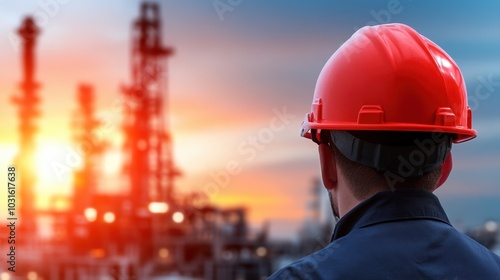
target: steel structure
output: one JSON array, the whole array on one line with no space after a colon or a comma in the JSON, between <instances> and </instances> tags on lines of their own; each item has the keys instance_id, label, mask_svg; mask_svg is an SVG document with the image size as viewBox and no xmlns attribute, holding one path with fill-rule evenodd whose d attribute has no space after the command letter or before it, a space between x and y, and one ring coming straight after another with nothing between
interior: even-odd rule
<instances>
[{"instance_id":1,"label":"steel structure","mask_svg":"<svg viewBox=\"0 0 500 280\"><path fill-rule=\"evenodd\" d=\"M35 134L37 130L35 119L41 114L37 107L40 102L40 98L37 94L37 89L40 87L35 78L35 48L38 36L40 32L32 17L26 17L17 32L21 39L23 70L23 80L20 84L21 94L13 97L12 100L19 108L19 114L20 150L15 161L18 171L19 182L18 189L20 202L19 211L19 232L36 232L35 207L34 193L37 179L34 165L35 161L35 153L36 147Z\"/></svg>"},{"instance_id":2,"label":"steel structure","mask_svg":"<svg viewBox=\"0 0 500 280\"><path fill-rule=\"evenodd\" d=\"M132 75L132 84L125 88L123 92L127 100L127 112L124 126L126 139L124 149L126 156L125 172L130 178L130 194L133 199L132 204L132 209L147 209L148 204L152 201L172 201L174 178L180 174L174 165L172 154L172 144L166 117L167 59L174 51L170 48L162 45L162 35L159 6L155 3L142 3L140 17L134 22L132 36L132 52L131 57Z\"/></svg>"},{"instance_id":3,"label":"steel structure","mask_svg":"<svg viewBox=\"0 0 500 280\"><path fill-rule=\"evenodd\" d=\"M92 196L97 192L98 170L100 158L105 146L103 139L97 135L97 129L100 123L94 115L94 90L92 86L85 84L81 84L78 89L78 97L79 108L75 116L74 123L76 141L78 145L79 150L82 154L83 165L81 169L75 172L74 181L74 191L73 210L78 213L84 213L85 209L93 205Z\"/></svg>"},{"instance_id":4,"label":"steel structure","mask_svg":"<svg viewBox=\"0 0 500 280\"><path fill-rule=\"evenodd\" d=\"M48 222L54 233L52 237L42 242L27 245L20 252L23 257L24 271L12 279L49 279L53 280L90 279L174 279L179 275L190 277L184 279L259 279L271 273L271 262L266 229L258 232L249 230L245 207L222 208L209 203L208 198L196 193L184 194L174 192L174 179L181 174L173 163L172 144L167 117L167 59L174 51L162 45L160 14L158 3L142 3L140 17L133 23L131 63L132 72L130 85L123 90L126 102L124 118L124 176L129 186L128 191L120 194L100 193L96 186L101 174L99 170L100 156L106 147L99 137L93 137L100 123L94 115L94 99L93 88L88 85L80 85L78 92L79 107L72 125L75 133L75 141L83 160L82 168L75 171L73 196L70 200L71 209L63 210L52 209L35 212L33 190L35 179L33 163L35 125L34 120L38 114L36 90L38 85L34 80L34 62L33 49L39 32L31 18L26 19L19 33L24 37L23 46L25 78L21 86L24 94L14 99L20 107L21 129L21 151L17 160L21 181L22 216L26 224L22 240L36 240L37 234L33 216Z\"/></svg>"}]
</instances>

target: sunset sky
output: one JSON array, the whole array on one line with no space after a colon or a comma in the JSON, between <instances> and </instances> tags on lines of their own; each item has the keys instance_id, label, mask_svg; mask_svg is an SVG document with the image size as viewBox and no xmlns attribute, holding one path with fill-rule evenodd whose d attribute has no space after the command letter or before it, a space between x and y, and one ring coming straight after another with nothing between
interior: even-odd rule
<instances>
[{"instance_id":1,"label":"sunset sky","mask_svg":"<svg viewBox=\"0 0 500 280\"><path fill-rule=\"evenodd\" d=\"M213 174L225 173L227 163L236 162L242 170L239 174L230 176L229 184L213 195L213 202L222 206L247 205L251 222L257 226L269 219L273 236L288 237L299 228L305 216L312 182L319 174L316 145L299 136L300 123L309 109L317 76L329 56L361 26L400 21L411 26L446 50L462 69L474 115L473 125L479 135L477 139L454 147L454 170L447 182L437 193L443 201L452 222L473 226L487 219L500 219L500 189L498 184L500 163L500 93L500 3L492 1L477 4L470 1L386 1L305 1L227 0L215 1L173 0L160 2L163 19L164 42L176 50L169 62L169 83L170 127L174 143L175 159L184 176L176 182L179 190L202 190L215 180ZM18 128L17 109L9 100L20 91L21 69L16 31L25 15L33 14L42 30L37 47L37 80L43 85L39 91L41 116L37 121L40 130L37 135L40 206L45 206L49 195L70 193L71 177L59 178L49 166L55 161L77 168L78 164L67 163L73 147L71 119L77 107L76 93L79 83L89 83L95 87L98 116L110 124L102 134L110 146L105 155L100 187L104 191L119 190L121 127L121 114L115 110L114 104L121 99L120 86L129 83L130 30L132 21L138 16L140 1L102 1L64 0L16 1L0 0L0 128L0 163L2 167L10 164L17 150ZM254 145L251 140L255 138L266 138ZM271 122L280 126L275 130Z\"/></svg>"}]
</instances>

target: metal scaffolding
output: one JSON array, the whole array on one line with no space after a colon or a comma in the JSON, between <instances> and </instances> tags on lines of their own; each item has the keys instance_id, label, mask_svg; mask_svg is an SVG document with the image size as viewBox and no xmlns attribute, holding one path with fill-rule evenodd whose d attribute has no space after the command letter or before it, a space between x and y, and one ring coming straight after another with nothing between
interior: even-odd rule
<instances>
[{"instance_id":1,"label":"metal scaffolding","mask_svg":"<svg viewBox=\"0 0 500 280\"><path fill-rule=\"evenodd\" d=\"M124 119L123 174L129 186L128 192L118 194L112 193L100 193L97 186L102 174L101 158L107 146L103 139L96 134L100 123L95 115L93 87L83 84L79 86L77 97L79 105L72 124L78 153L82 156L82 167L74 172L73 192L68 209L36 210L34 190L36 181L34 161L36 124L35 119L40 115L37 106L40 101L36 93L39 86L34 77L34 49L39 31L31 17L26 18L19 32L23 42L24 79L21 85L22 93L12 99L19 106L20 128L20 151L17 160L21 206L19 216L22 222L19 234L26 243L21 246L20 254L23 258L22 275L36 275L28 279L153 279L178 275L200 279L258 279L270 274L271 265L267 239L267 229L257 232L249 230L245 207L223 208L208 203L202 205L196 201L200 193L184 194L175 192L174 179L181 174L174 164L168 116L167 95L167 60L173 53L172 48L163 46L159 4L153 3L142 3L139 18L133 23L131 62L131 83L122 90L126 101ZM49 239L32 242L38 238L36 220L40 220L39 225L52 230L53 234Z\"/></svg>"},{"instance_id":2,"label":"metal scaffolding","mask_svg":"<svg viewBox=\"0 0 500 280\"><path fill-rule=\"evenodd\" d=\"M174 165L172 151L172 143L168 125L166 108L167 68L166 59L173 53L172 49L162 45L162 35L158 3L143 3L141 7L141 15L135 22L133 26L132 43L132 81L131 85L125 88L123 92L128 102L128 111L125 118L124 128L126 141L124 147L126 158L125 172L130 178L130 194L133 199L132 204L132 209L146 209L151 201L171 202L173 198L174 178L180 174Z\"/></svg>"}]
</instances>

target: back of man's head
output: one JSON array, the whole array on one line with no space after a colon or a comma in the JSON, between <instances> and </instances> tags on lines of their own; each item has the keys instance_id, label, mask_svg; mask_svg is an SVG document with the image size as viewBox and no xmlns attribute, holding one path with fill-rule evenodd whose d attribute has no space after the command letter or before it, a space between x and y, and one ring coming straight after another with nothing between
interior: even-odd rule
<instances>
[{"instance_id":1,"label":"back of man's head","mask_svg":"<svg viewBox=\"0 0 500 280\"><path fill-rule=\"evenodd\" d=\"M439 162L431 165L431 167L426 169L420 174L415 174L416 172L410 172L423 167L424 162L429 162L429 158L439 158L437 146L441 143L436 142L434 133L422 132L367 131L351 131L346 132L354 136L359 141L368 142L376 146L386 147L375 152L374 155L384 161L395 162L397 164L392 164L392 168L369 166L350 159L340 151L332 141L330 145L338 166L342 171L348 183L348 185L354 197L359 200L363 200L377 191L403 189L422 189L430 191L434 191L437 187L438 182L441 177L442 166ZM378 151L383 154L375 155Z\"/></svg>"},{"instance_id":2,"label":"back of man's head","mask_svg":"<svg viewBox=\"0 0 500 280\"><path fill-rule=\"evenodd\" d=\"M467 104L467 94L464 80L458 66L449 55L436 44L405 24L384 24L361 28L333 54L323 68L317 80L310 112L306 114L302 127L302 136L309 138L320 145L320 156L324 156L321 169L330 169L333 161L324 154L326 142L335 155L335 160L343 172L356 197L363 198L374 189L390 189L413 188L433 190L444 182L450 170L446 168L451 166L451 144L467 141L476 137L476 131L472 129L472 111ZM323 180L328 182L328 188L335 187L336 175L332 172L327 176L323 176Z\"/></svg>"}]
</instances>

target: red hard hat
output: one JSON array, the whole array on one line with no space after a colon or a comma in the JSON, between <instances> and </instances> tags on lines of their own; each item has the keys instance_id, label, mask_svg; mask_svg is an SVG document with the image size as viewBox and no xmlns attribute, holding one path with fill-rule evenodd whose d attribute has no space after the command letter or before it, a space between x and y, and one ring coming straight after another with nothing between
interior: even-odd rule
<instances>
[{"instance_id":1,"label":"red hard hat","mask_svg":"<svg viewBox=\"0 0 500 280\"><path fill-rule=\"evenodd\" d=\"M405 24L385 24L365 27L359 30L334 53L323 68L316 84L311 112L307 114L302 125L302 136L311 138L311 131L318 134L320 130L360 130L393 131L438 132L454 134L454 143L468 141L478 134L472 128L472 112L468 106L465 84L460 70L454 61L440 47Z\"/></svg>"}]
</instances>

